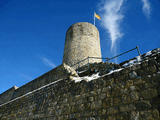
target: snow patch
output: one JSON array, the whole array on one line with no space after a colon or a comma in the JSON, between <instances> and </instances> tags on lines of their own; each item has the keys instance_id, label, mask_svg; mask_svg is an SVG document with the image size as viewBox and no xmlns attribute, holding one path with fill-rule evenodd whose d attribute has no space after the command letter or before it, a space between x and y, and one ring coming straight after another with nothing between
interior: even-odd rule
<instances>
[{"instance_id":1,"label":"snow patch","mask_svg":"<svg viewBox=\"0 0 160 120\"><path fill-rule=\"evenodd\" d=\"M135 64L137 60L133 60L129 61L129 62L124 64L123 66L126 67L134 64L134 62Z\"/></svg>"},{"instance_id":2,"label":"snow patch","mask_svg":"<svg viewBox=\"0 0 160 120\"><path fill-rule=\"evenodd\" d=\"M124 68L120 68L120 69L111 70L110 72L105 75L109 75L115 72L118 72L122 70Z\"/></svg>"},{"instance_id":3,"label":"snow patch","mask_svg":"<svg viewBox=\"0 0 160 120\"><path fill-rule=\"evenodd\" d=\"M81 81L84 80L88 82L99 78L100 77L102 76L99 76L99 73L95 73L97 74L94 74L91 76L77 77L73 77L73 79L76 83Z\"/></svg>"},{"instance_id":4,"label":"snow patch","mask_svg":"<svg viewBox=\"0 0 160 120\"><path fill-rule=\"evenodd\" d=\"M136 64L140 64L142 60L141 57L142 56L137 56L136 59L131 60L123 65L124 67L131 66Z\"/></svg>"},{"instance_id":5,"label":"snow patch","mask_svg":"<svg viewBox=\"0 0 160 120\"><path fill-rule=\"evenodd\" d=\"M141 56L137 56L136 59L137 57L137 62L138 62L142 61Z\"/></svg>"},{"instance_id":6,"label":"snow patch","mask_svg":"<svg viewBox=\"0 0 160 120\"><path fill-rule=\"evenodd\" d=\"M150 51L146 53L145 56L148 56L152 54L152 52Z\"/></svg>"},{"instance_id":7,"label":"snow patch","mask_svg":"<svg viewBox=\"0 0 160 120\"><path fill-rule=\"evenodd\" d=\"M160 53L160 48L157 48L158 53Z\"/></svg>"},{"instance_id":8,"label":"snow patch","mask_svg":"<svg viewBox=\"0 0 160 120\"><path fill-rule=\"evenodd\" d=\"M79 74L87 71L88 70L84 70L82 71L78 71Z\"/></svg>"}]
</instances>

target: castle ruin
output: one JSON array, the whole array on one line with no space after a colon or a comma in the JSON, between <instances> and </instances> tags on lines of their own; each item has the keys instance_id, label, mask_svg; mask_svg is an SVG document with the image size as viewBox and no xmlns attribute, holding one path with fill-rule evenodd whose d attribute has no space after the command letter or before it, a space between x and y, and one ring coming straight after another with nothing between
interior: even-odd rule
<instances>
[{"instance_id":1,"label":"castle ruin","mask_svg":"<svg viewBox=\"0 0 160 120\"><path fill-rule=\"evenodd\" d=\"M100 45L99 32L97 28L93 25L89 23L85 22L80 22L82 23L77 23L72 25L68 30L66 34L65 46L64 50L63 63L68 64L66 65L72 66L78 62L88 57L99 57L101 58L101 50ZM89 62L92 63L97 62L101 62L101 59L91 59ZM79 66L82 66L88 63L87 61L85 61Z\"/></svg>"},{"instance_id":2,"label":"castle ruin","mask_svg":"<svg viewBox=\"0 0 160 120\"><path fill-rule=\"evenodd\" d=\"M14 87L1 94L0 95L0 120L160 120L160 52L160 48L155 49L145 54L126 61L119 64L115 64L107 62L103 62L100 60L91 60L85 68L86 62L80 65L81 69L78 73L70 66L87 57L101 57L100 43L99 38L99 33L96 27L89 23L78 23L71 26L67 32L64 52L63 63L52 70L24 85L18 88L14 86Z\"/></svg>"}]
</instances>

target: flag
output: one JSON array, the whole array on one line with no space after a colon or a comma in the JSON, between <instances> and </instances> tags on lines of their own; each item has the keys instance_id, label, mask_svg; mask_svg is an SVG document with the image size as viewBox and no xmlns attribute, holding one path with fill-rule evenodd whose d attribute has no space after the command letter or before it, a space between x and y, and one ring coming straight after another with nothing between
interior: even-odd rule
<instances>
[{"instance_id":1,"label":"flag","mask_svg":"<svg viewBox=\"0 0 160 120\"><path fill-rule=\"evenodd\" d=\"M98 14L94 13L94 15L97 19L101 20L101 18Z\"/></svg>"}]
</instances>

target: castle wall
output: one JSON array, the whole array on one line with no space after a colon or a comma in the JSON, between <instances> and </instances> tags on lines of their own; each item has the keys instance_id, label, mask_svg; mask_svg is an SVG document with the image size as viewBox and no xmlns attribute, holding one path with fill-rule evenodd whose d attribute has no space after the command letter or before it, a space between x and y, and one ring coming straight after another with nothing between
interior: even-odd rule
<instances>
[{"instance_id":1,"label":"castle wall","mask_svg":"<svg viewBox=\"0 0 160 120\"><path fill-rule=\"evenodd\" d=\"M11 88L4 92L5 93L0 94L0 104L2 104L12 99L14 93L16 89L17 89L19 88L15 86Z\"/></svg>"},{"instance_id":2,"label":"castle wall","mask_svg":"<svg viewBox=\"0 0 160 120\"><path fill-rule=\"evenodd\" d=\"M70 66L71 66L84 59L88 57L101 57L101 53L100 42L98 29L93 25L89 23L85 22L81 22L83 23L77 23L72 25L68 30L66 34L65 46L64 50L63 63L65 63ZM90 59L89 63L100 62L101 62L101 59ZM84 65L88 63L88 61L87 60L80 64L80 66Z\"/></svg>"},{"instance_id":3,"label":"castle wall","mask_svg":"<svg viewBox=\"0 0 160 120\"><path fill-rule=\"evenodd\" d=\"M62 79L66 77L67 75L68 74L63 65L61 65L52 70L39 77L28 83L19 88L15 89L15 87L12 88L8 90L0 95L0 104L2 104L6 102L21 96L32 91L41 87L55 81L59 79Z\"/></svg>"},{"instance_id":4,"label":"castle wall","mask_svg":"<svg viewBox=\"0 0 160 120\"><path fill-rule=\"evenodd\" d=\"M103 76L98 79L89 82L83 81L76 83L68 79L64 79L56 82L55 83L40 89L21 98L13 101L0 107L0 119L3 120L66 120L159 120L160 104L160 67L160 55L158 55L156 60L157 64L155 64L155 60L152 59L133 66L128 67L118 72Z\"/></svg>"},{"instance_id":5,"label":"castle wall","mask_svg":"<svg viewBox=\"0 0 160 120\"><path fill-rule=\"evenodd\" d=\"M13 99L20 96L32 91L41 87L42 86L46 85L57 80L58 79L65 77L65 73L62 69L62 66L59 66L54 69L48 72L32 81L24 85L15 91L15 92L12 98Z\"/></svg>"}]
</instances>

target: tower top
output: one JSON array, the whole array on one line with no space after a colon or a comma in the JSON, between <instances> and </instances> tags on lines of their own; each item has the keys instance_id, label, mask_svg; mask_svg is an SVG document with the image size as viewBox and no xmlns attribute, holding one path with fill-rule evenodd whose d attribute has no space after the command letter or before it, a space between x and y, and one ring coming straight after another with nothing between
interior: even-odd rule
<instances>
[{"instance_id":1,"label":"tower top","mask_svg":"<svg viewBox=\"0 0 160 120\"><path fill-rule=\"evenodd\" d=\"M94 24L87 22L77 22L79 23L75 23L70 26L67 31L73 26L78 25L76 24L80 25L84 24L82 25L88 25L94 27L96 27L94 28L98 30L96 26Z\"/></svg>"},{"instance_id":2,"label":"tower top","mask_svg":"<svg viewBox=\"0 0 160 120\"><path fill-rule=\"evenodd\" d=\"M101 50L100 45L99 32L97 28L92 24L87 22L80 22L72 25L69 28L66 33L65 47L64 50L63 63L65 63L70 66L71 66L84 59L88 57L101 57ZM93 59L89 61L91 62L89 63L100 62L101 62L101 60ZM89 62L85 61L79 66L82 66L88 63Z\"/></svg>"}]
</instances>

